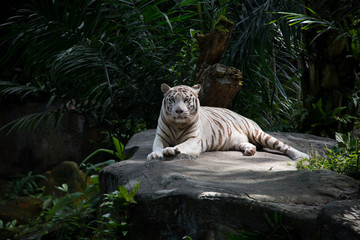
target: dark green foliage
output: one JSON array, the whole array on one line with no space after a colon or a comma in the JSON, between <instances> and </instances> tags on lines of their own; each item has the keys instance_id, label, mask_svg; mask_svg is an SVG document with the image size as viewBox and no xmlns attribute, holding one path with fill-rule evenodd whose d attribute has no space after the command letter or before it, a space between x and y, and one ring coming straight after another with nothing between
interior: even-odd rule
<instances>
[{"instance_id":1,"label":"dark green foliage","mask_svg":"<svg viewBox=\"0 0 360 240\"><path fill-rule=\"evenodd\" d=\"M88 0L72 1L57 1L36 0L1 26L6 34L1 38L3 54L0 55L0 64L5 70L0 77L0 94L3 100L17 98L21 100L35 99L49 102L49 111L37 114L18 123L14 122L3 128L5 133L24 127L35 127L48 118L60 119L65 111L75 111L84 116L88 126L104 126L123 142L136 132L156 126L162 95L159 89L160 84L165 82L171 85L193 84L193 73L198 55L198 47L193 35L197 32L206 33L210 31L218 18L223 15L235 23L231 40L223 58L223 63L239 68L243 73L243 86L230 108L253 119L266 129L286 131L306 130L302 121L306 115L301 99L300 79L307 60L300 33L301 28L309 29L313 26L319 27L319 34L330 29L340 29L341 36L352 38L352 46L355 56L358 48L358 9L347 12L343 9L334 15L332 20L322 19L314 11L311 17L301 13L302 9L297 1L277 1L266 0L256 1L216 1L212 0L200 1L189 0L185 1L114 1L110 0L92 1Z\"/></svg>"},{"instance_id":2,"label":"dark green foliage","mask_svg":"<svg viewBox=\"0 0 360 240\"><path fill-rule=\"evenodd\" d=\"M242 70L244 74L244 84L232 108L246 116L253 118L267 128L280 119L289 119L296 109L292 109L298 100L299 82L298 71L296 67L300 45L295 30L282 23L267 24L276 17L271 12L298 10L299 6L288 1L275 2L271 1L200 1L113 1L109 0L95 1L84 0L78 1L57 1L35 0L31 5L1 26L8 32L2 39L2 49L8 49L0 58L2 66L7 69L1 77L4 81L0 82L0 93L3 99L39 99L48 101L50 111L43 114L56 113L51 117L59 119L65 111L74 111L83 115L89 126L104 126L124 142L136 131L156 126L162 96L159 87L163 81L171 85L186 84L193 85L193 74L198 54L198 47L194 36L195 32L209 32L218 18L223 15L235 23L232 38L223 61ZM25 126L37 126L42 119L35 114L31 119L24 119L24 124L12 123L2 130L7 133Z\"/></svg>"},{"instance_id":3,"label":"dark green foliage","mask_svg":"<svg viewBox=\"0 0 360 240\"><path fill-rule=\"evenodd\" d=\"M16 222L4 224L0 221L0 229L3 228L7 230L15 228L15 239L22 239L26 238L33 239L121 239L126 235L127 227L127 216L130 205L136 203L134 197L140 183L137 183L131 191L119 185L119 190L101 197L99 190L98 172L104 167L115 162L113 159L102 163L83 165L87 178L86 184L84 192L78 192L70 193L67 184L63 184L56 188L64 193L64 197L56 197L52 195L40 196L43 201L43 210L38 218L24 225L16 226Z\"/></svg>"},{"instance_id":4,"label":"dark green foliage","mask_svg":"<svg viewBox=\"0 0 360 240\"><path fill-rule=\"evenodd\" d=\"M39 185L39 180L47 180L45 176L39 174L35 174L35 175L31 172L30 172L25 176L14 176L12 180L10 182L8 187L10 191L6 194L5 198L15 198L19 196L29 196L41 194L43 192L43 188Z\"/></svg>"},{"instance_id":5,"label":"dark green foliage","mask_svg":"<svg viewBox=\"0 0 360 240\"><path fill-rule=\"evenodd\" d=\"M302 130L306 131L310 128L310 133L334 138L334 131L347 132L353 129L359 116L359 107L358 103L359 89L359 52L360 40L359 36L360 27L359 23L360 15L360 3L357 1L348 1L340 5L335 1L329 1L321 0L319 1L310 1L306 3L308 7L304 6L303 12L298 13L292 12L279 12L282 20L286 19L290 26L301 27L309 52L304 51L304 56L312 64L313 68L309 67L303 70L306 72L303 77L303 90L308 115L303 124ZM327 67L334 63L338 71L342 73L340 83L332 88L326 87L328 82L332 81L331 77L325 74L325 68L320 74L319 70L326 65ZM334 92L342 97L339 100L335 97ZM308 99L315 100L316 104L310 101L306 101ZM322 51L320 46L327 46ZM319 48L319 52L313 50ZM320 80L321 84L316 82Z\"/></svg>"},{"instance_id":6,"label":"dark green foliage","mask_svg":"<svg viewBox=\"0 0 360 240\"><path fill-rule=\"evenodd\" d=\"M308 114L307 121L311 123L311 128L307 131L310 133L322 136L331 138L331 137L335 136L335 132L336 130L333 126L337 124L343 123L347 123L354 119L358 119L355 117L350 115L342 112L348 107L340 107L333 109L330 104L323 106L322 98L316 103L312 103L312 114Z\"/></svg>"},{"instance_id":7,"label":"dark green foliage","mask_svg":"<svg viewBox=\"0 0 360 240\"><path fill-rule=\"evenodd\" d=\"M320 102L308 104L314 109L305 109L301 97L300 81L302 69L307 67L299 29L320 26L319 34L331 28L340 29L343 35L353 39L352 46L355 52L358 41L358 9L340 14L332 20L323 19L310 9L314 16L307 16L301 13L301 6L295 1L225 1L123 1L102 0L98 1L56 1L34 0L34 4L28 6L0 27L7 33L1 38L4 54L0 55L0 64L5 71L1 74L0 93L3 101L17 97L21 100L35 99L48 101L48 111L35 113L1 127L2 132L7 134L20 128L33 129L49 119L60 120L64 112L73 111L84 116L87 126L103 126L124 143L135 133L144 129L156 127L162 96L159 87L162 81L172 85L193 84L193 73L198 55L198 47L194 36L196 32L206 33L211 30L217 19L224 15L235 24L230 43L222 61L241 70L244 76L243 85L231 108L259 123L264 129L287 131L302 130L321 135L333 137L333 133L337 130L334 124L353 121L358 109L359 90L347 97L355 104L334 109Z\"/></svg>"},{"instance_id":8,"label":"dark green foliage","mask_svg":"<svg viewBox=\"0 0 360 240\"><path fill-rule=\"evenodd\" d=\"M351 46L356 53L356 59L359 49L360 39L359 30L360 32L359 23L360 9L358 8L360 5L356 6L356 2L349 1L336 11L328 14L326 19L322 17L312 9L306 6L306 9L309 15L302 13L278 12L284 16L281 18L285 18L289 21L289 26L301 25L301 29L304 30L316 29L316 34L313 39L311 43L312 43L322 35L327 32L334 31L338 34L334 41L336 41L342 38L350 38L352 42ZM318 4L320 6L327 3L324 1L319 1Z\"/></svg>"},{"instance_id":9,"label":"dark green foliage","mask_svg":"<svg viewBox=\"0 0 360 240\"><path fill-rule=\"evenodd\" d=\"M233 108L244 115L252 118L263 127L277 130L273 124L283 119L287 121L291 121L290 117L296 111L295 107L301 96L300 91L300 74L299 67L301 58L300 56L302 47L298 30L290 28L285 21L271 22L278 17L274 12L286 10L297 12L301 10L297 2L289 1L244 1L240 4L236 4L237 1L232 1L227 9L227 17L235 23L228 54L225 59L227 63L240 69L244 73L243 85L236 99L233 104ZM294 130L289 126L286 130Z\"/></svg>"},{"instance_id":10,"label":"dark green foliage","mask_svg":"<svg viewBox=\"0 0 360 240\"><path fill-rule=\"evenodd\" d=\"M206 33L210 31L218 18L223 15L234 22L232 37L222 62L240 69L243 73L243 86L230 108L258 122L265 129L288 131L294 131L303 128L303 120L307 119L312 133L332 136L335 131L334 123L352 120L352 114L343 114L346 107L359 116L359 85L350 97L354 105L334 109L319 101L311 104L313 112L304 108L301 98L300 78L307 61L299 29L319 28L314 40L328 30L339 30L339 37L352 38L351 46L355 59L359 60L360 53L359 32L359 8L352 8L349 13L342 8L328 19L319 18L314 11L311 17L303 14L299 1L247 0L242 1L216 0L195 1L137 0L128 1L96 0L34 0L1 26L0 49L0 101L48 101L48 111L35 113L1 127L0 131L7 134L18 129L34 129L45 121L55 118L57 124L65 112L73 111L84 116L87 126L101 126L110 132L115 145L115 150L101 149L94 153L105 151L123 160L123 146L114 138L125 142L136 132L156 126L162 98L160 86L164 81L170 85L193 84L193 75L199 51L195 37L196 32ZM116 215L108 209L115 207L123 211L131 204L138 185L129 193L121 186L117 192L106 195L102 211L98 211L100 200L97 171L106 165L115 162L110 160L100 164L83 163L82 167L86 169L86 176L91 180L84 193L69 193L66 184L59 187L65 194L63 198L45 197L43 214L32 225L28 225L21 234L40 239L88 239L92 238L112 239L114 233L126 234L126 214L121 222L114 221ZM313 158L306 167L304 162L299 162L299 168L326 168L353 176L359 176L359 142L357 138L337 134L339 143L336 150L330 150L327 158ZM271 233L257 233L242 231L228 237L232 239L291 239L290 228L284 224L281 215L274 214L274 221L265 214L265 219L271 227ZM14 183L16 195L34 194L40 190L36 183L34 175L30 174ZM16 222L4 224L0 220L0 227L15 228Z\"/></svg>"},{"instance_id":11,"label":"dark green foliage","mask_svg":"<svg viewBox=\"0 0 360 240\"><path fill-rule=\"evenodd\" d=\"M147 127L154 127L161 102L159 87L162 82L182 83L171 69L175 62L184 62L181 66L184 75L192 75L187 62L181 59L189 58L184 52L192 53L193 48L181 50L183 46L187 47L190 37L189 30L193 25L191 18L198 13L191 10L193 1L178 3L167 3L163 1L113 1L109 0L97 1L54 1L36 0L24 10L19 11L19 15L10 19L8 23L1 25L9 32L2 40L2 49L10 49L1 56L1 65L7 67L2 79L11 79L15 82L1 81L1 96L9 98L19 97L21 99L38 98L49 101L49 107L53 106L58 113L57 118L65 111L75 111L84 116L88 124L105 126L112 131L122 140L126 139L135 132ZM15 130L22 126L15 123L9 125L6 129ZM193 63L195 57L189 57ZM183 21L188 21L185 28Z\"/></svg>"},{"instance_id":12,"label":"dark green foliage","mask_svg":"<svg viewBox=\"0 0 360 240\"><path fill-rule=\"evenodd\" d=\"M62 114L61 110L47 109L46 111L37 113L30 114L11 122L5 125L0 128L0 133L10 134L12 132L21 129L30 131L35 129L42 124L49 120L55 120L54 123L54 128L57 127L60 122L63 115Z\"/></svg>"},{"instance_id":13,"label":"dark green foliage","mask_svg":"<svg viewBox=\"0 0 360 240\"><path fill-rule=\"evenodd\" d=\"M41 214L34 220L22 225L18 225L16 220L5 223L0 220L0 230L9 234L11 239L123 239L127 232L127 220L130 206L136 203L134 199L136 192L140 186L140 182L135 185L132 190L128 191L125 187L119 186L117 191L101 196L99 186L99 178L98 174L104 167L115 163L115 160L109 160L95 164L87 161L95 155L91 154L81 163L80 168L85 172L84 187L84 191L80 192L70 192L67 184L63 184L55 188L64 194L58 198L55 194L44 195L42 189L36 181L38 179L46 180L46 178L40 175L33 175L30 171L27 176L15 179L11 185L12 192L7 195L15 199L18 196L30 195L39 199L43 202ZM123 144L113 137L116 152L108 150L106 152L110 153L119 160L124 160L123 149Z\"/></svg>"},{"instance_id":14,"label":"dark green foliage","mask_svg":"<svg viewBox=\"0 0 360 240\"><path fill-rule=\"evenodd\" d=\"M17 231L17 221L15 220L8 222L3 222L0 218L0 233L1 231L0 239L3 240L13 239L13 238Z\"/></svg>"},{"instance_id":15,"label":"dark green foliage","mask_svg":"<svg viewBox=\"0 0 360 240\"><path fill-rule=\"evenodd\" d=\"M88 160L92 158L97 154L101 152L104 152L108 154L113 155L116 159L120 161L126 159L124 158L128 158L124 155L124 146L116 137L112 137L113 144L114 146L114 150L106 149L103 148L95 150L95 151L85 158L81 164L82 165L84 165Z\"/></svg>"},{"instance_id":16,"label":"dark green foliage","mask_svg":"<svg viewBox=\"0 0 360 240\"><path fill-rule=\"evenodd\" d=\"M101 211L102 213L100 218L98 221L100 227L95 230L97 231L96 238L102 237L100 238L120 236L116 238L122 239L120 238L127 236L127 220L128 216L127 212L130 204L136 204L134 197L140 185L140 181L134 186L133 190L129 191L123 186L119 186L117 190L109 194L105 194L103 201L101 205Z\"/></svg>"},{"instance_id":17,"label":"dark green foliage","mask_svg":"<svg viewBox=\"0 0 360 240\"><path fill-rule=\"evenodd\" d=\"M334 149L326 149L327 151L326 157L315 156L309 160L303 159L296 164L298 169L307 169L311 170L322 169L327 169L353 177L360 180L360 143L359 136L355 136L350 132L347 134L336 133L336 139L338 142Z\"/></svg>"}]
</instances>

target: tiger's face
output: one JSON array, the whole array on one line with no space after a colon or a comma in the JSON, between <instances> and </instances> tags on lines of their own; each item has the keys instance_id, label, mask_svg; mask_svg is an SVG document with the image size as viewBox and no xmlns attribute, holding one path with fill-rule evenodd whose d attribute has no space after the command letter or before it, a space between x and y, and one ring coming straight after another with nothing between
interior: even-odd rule
<instances>
[{"instance_id":1,"label":"tiger's face","mask_svg":"<svg viewBox=\"0 0 360 240\"><path fill-rule=\"evenodd\" d=\"M164 94L163 107L168 120L177 123L181 123L181 124L193 122L198 112L199 105L198 94L201 88L200 84L195 85L192 87L180 85L172 88L165 84L161 84L161 89Z\"/></svg>"}]
</instances>

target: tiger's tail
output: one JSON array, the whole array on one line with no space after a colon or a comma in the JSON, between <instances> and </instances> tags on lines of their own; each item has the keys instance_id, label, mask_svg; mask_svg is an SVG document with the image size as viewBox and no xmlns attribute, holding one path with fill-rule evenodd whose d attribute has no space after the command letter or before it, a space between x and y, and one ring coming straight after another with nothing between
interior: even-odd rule
<instances>
[{"instance_id":1,"label":"tiger's tail","mask_svg":"<svg viewBox=\"0 0 360 240\"><path fill-rule=\"evenodd\" d=\"M297 149L293 148L265 132L258 127L259 128L252 129L254 130L249 133L249 138L250 142L257 145L262 147L280 151L294 160L302 158L308 158L310 157L306 154L297 150Z\"/></svg>"}]
</instances>

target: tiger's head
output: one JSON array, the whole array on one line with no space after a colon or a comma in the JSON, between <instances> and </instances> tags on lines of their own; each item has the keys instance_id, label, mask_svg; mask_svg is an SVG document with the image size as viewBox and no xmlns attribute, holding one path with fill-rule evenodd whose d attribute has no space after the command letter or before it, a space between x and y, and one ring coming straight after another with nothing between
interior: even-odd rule
<instances>
[{"instance_id":1,"label":"tiger's head","mask_svg":"<svg viewBox=\"0 0 360 240\"><path fill-rule=\"evenodd\" d=\"M201 84L197 84L192 87L182 85L170 88L167 84L162 84L161 89L164 94L163 105L163 109L166 119L174 123L180 124L184 124L193 122L196 118L200 104L198 98L198 94L201 88Z\"/></svg>"}]
</instances>

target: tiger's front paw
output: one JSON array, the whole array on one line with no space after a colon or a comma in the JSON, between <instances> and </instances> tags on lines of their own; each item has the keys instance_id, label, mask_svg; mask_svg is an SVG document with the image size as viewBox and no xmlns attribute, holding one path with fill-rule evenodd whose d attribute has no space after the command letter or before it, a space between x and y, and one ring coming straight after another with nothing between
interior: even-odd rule
<instances>
[{"instance_id":1,"label":"tiger's front paw","mask_svg":"<svg viewBox=\"0 0 360 240\"><path fill-rule=\"evenodd\" d=\"M152 160L156 158L160 158L164 156L163 155L161 152L154 152L150 153L147 157L147 161L148 161Z\"/></svg>"},{"instance_id":2,"label":"tiger's front paw","mask_svg":"<svg viewBox=\"0 0 360 240\"><path fill-rule=\"evenodd\" d=\"M174 156L181 153L179 148L177 147L168 147L162 150L164 151L162 153L164 157L167 157Z\"/></svg>"}]
</instances>

